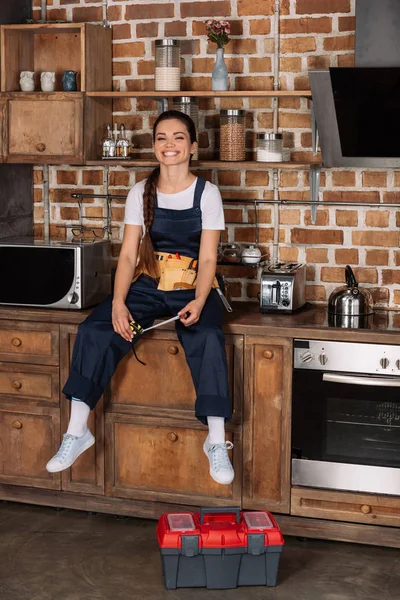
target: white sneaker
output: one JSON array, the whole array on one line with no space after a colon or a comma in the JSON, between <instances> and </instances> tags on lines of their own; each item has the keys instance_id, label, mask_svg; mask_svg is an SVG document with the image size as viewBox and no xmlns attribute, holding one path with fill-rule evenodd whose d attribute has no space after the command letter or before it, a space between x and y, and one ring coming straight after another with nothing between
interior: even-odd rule
<instances>
[{"instance_id":1,"label":"white sneaker","mask_svg":"<svg viewBox=\"0 0 400 600\"><path fill-rule=\"evenodd\" d=\"M54 473L62 471L70 467L82 453L92 446L96 440L88 428L84 435L79 437L69 434L64 434L62 443L59 450L49 461L46 466L47 472Z\"/></svg>"},{"instance_id":2,"label":"white sneaker","mask_svg":"<svg viewBox=\"0 0 400 600\"><path fill-rule=\"evenodd\" d=\"M227 450L231 450L233 446L232 442L227 442L216 444L210 444L208 435L203 446L204 452L208 458L210 463L210 475L217 483L224 484L230 484L234 478L234 471L229 458Z\"/></svg>"}]
</instances>

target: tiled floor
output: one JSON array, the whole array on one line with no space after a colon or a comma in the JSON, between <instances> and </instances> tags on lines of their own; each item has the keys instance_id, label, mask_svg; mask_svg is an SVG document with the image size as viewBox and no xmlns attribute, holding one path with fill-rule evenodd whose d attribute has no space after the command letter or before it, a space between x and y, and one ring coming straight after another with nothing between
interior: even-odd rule
<instances>
[{"instance_id":1,"label":"tiled floor","mask_svg":"<svg viewBox=\"0 0 400 600\"><path fill-rule=\"evenodd\" d=\"M253 587L222 591L200 589L182 589L167 591L164 587L157 544L155 538L155 521L90 514L69 510L56 511L50 508L0 502L0 600L195 600L253 599L278 600L400 600L400 550L313 540L303 541L288 537L281 559L277 588Z\"/></svg>"}]
</instances>

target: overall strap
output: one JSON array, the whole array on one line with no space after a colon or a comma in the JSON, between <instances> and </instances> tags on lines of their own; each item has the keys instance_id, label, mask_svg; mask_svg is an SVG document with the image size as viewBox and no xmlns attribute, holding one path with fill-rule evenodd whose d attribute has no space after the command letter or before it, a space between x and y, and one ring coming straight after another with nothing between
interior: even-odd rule
<instances>
[{"instance_id":1,"label":"overall strap","mask_svg":"<svg viewBox=\"0 0 400 600\"><path fill-rule=\"evenodd\" d=\"M198 176L195 188L194 197L193 208L198 208L200 209L201 204L201 199L206 183L206 182L203 178L199 177Z\"/></svg>"}]
</instances>

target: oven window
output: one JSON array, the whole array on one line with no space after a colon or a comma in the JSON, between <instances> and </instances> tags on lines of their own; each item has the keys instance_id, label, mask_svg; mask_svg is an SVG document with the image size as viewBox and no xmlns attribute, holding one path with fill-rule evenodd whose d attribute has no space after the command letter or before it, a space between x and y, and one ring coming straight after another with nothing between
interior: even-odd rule
<instances>
[{"instance_id":1,"label":"oven window","mask_svg":"<svg viewBox=\"0 0 400 600\"><path fill-rule=\"evenodd\" d=\"M294 372L293 387L293 414L292 418L293 428L292 441L293 457L304 459L378 466L400 467L400 388L323 382L321 372L299 370Z\"/></svg>"}]
</instances>

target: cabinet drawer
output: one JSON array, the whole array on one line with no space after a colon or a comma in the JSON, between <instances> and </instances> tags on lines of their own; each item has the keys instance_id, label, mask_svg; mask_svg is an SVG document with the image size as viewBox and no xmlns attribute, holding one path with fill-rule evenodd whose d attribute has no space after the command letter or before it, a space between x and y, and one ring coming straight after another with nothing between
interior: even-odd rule
<instances>
[{"instance_id":1,"label":"cabinet drawer","mask_svg":"<svg viewBox=\"0 0 400 600\"><path fill-rule=\"evenodd\" d=\"M59 359L59 329L58 325L52 324L11 321L0 321L0 361L7 361L40 364L58 365Z\"/></svg>"},{"instance_id":2,"label":"cabinet drawer","mask_svg":"<svg viewBox=\"0 0 400 600\"><path fill-rule=\"evenodd\" d=\"M150 410L144 412L154 413L154 408L161 414L168 416L174 411L188 411L193 414L196 396L189 368L186 362L184 351L173 332L154 333L139 342L136 349L139 358L146 363L146 368L138 362L131 352L121 361L111 383L111 409L120 412L139 412L141 406ZM228 365L228 374L232 401L234 399L234 379L235 349L232 336L227 336L226 350Z\"/></svg>"},{"instance_id":3,"label":"cabinet drawer","mask_svg":"<svg viewBox=\"0 0 400 600\"><path fill-rule=\"evenodd\" d=\"M106 454L108 462L107 475L107 493L112 496L144 500L148 499L196 505L240 502L240 483L241 479L240 458L241 453L240 432L236 434L229 433L227 437L235 442L233 461L236 477L232 485L219 485L209 476L209 464L202 448L207 433L204 429L187 427L180 421L172 421L158 426L156 419L135 418L130 416L122 416L109 413L106 417Z\"/></svg>"},{"instance_id":4,"label":"cabinet drawer","mask_svg":"<svg viewBox=\"0 0 400 600\"><path fill-rule=\"evenodd\" d=\"M59 404L59 373L57 367L34 365L23 365L0 362L0 399L28 401L29 400L41 403Z\"/></svg>"},{"instance_id":5,"label":"cabinet drawer","mask_svg":"<svg viewBox=\"0 0 400 600\"><path fill-rule=\"evenodd\" d=\"M37 408L26 405L12 411L0 405L0 482L9 484L22 485L52 489L61 489L61 479L60 474L51 475L46 470L45 466L48 461L58 449L60 442L60 433L59 410L51 408Z\"/></svg>"},{"instance_id":6,"label":"cabinet drawer","mask_svg":"<svg viewBox=\"0 0 400 600\"><path fill-rule=\"evenodd\" d=\"M340 492L307 488L293 487L291 497L291 511L292 515L351 522L380 525L400 526L400 497L368 494L361 494L349 492Z\"/></svg>"}]
</instances>

